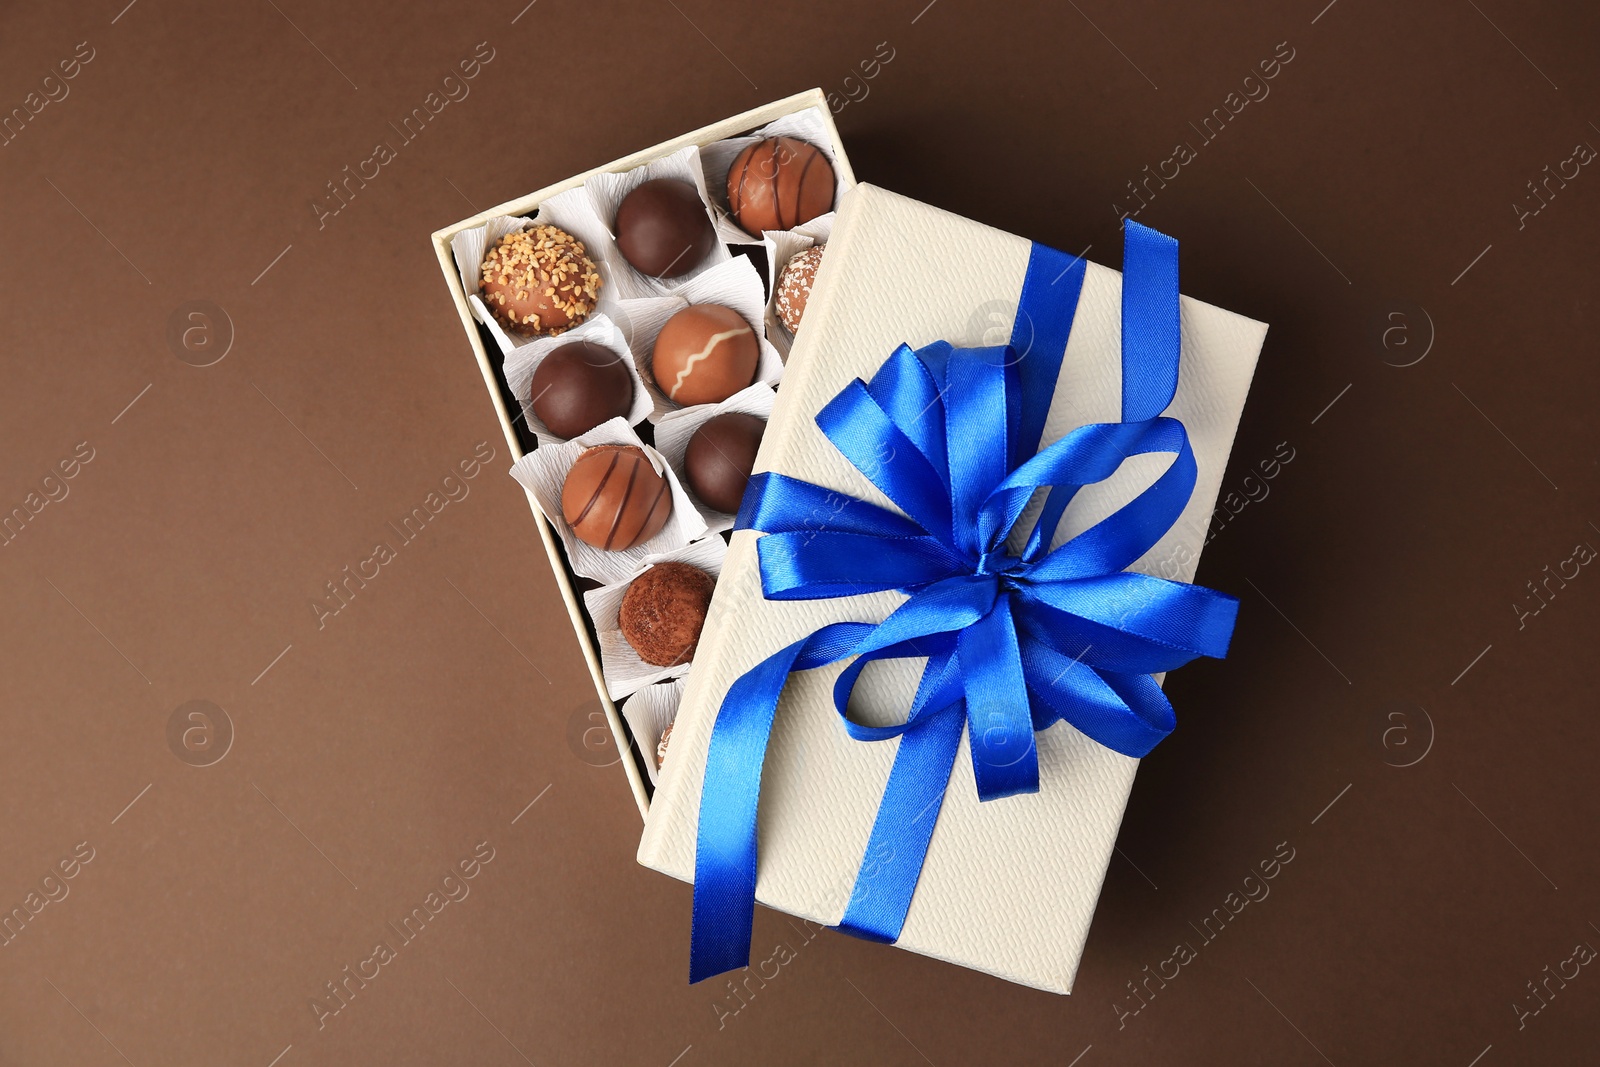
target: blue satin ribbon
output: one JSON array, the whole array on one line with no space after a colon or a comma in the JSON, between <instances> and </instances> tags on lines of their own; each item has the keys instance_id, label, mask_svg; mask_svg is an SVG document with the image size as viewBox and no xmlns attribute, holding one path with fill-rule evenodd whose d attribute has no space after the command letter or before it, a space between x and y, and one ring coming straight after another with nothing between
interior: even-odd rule
<instances>
[{"instance_id":1,"label":"blue satin ribbon","mask_svg":"<svg viewBox=\"0 0 1600 1067\"><path fill-rule=\"evenodd\" d=\"M1197 467L1183 424L1162 414L1176 393L1180 353L1176 241L1129 220L1122 287L1122 422L1084 425L1039 452L1084 276L1083 260L1034 244L1009 345L959 350L945 342L894 351L870 381L852 381L815 418L829 439L899 510L892 510L774 472L752 477L737 527L764 532L757 544L763 592L769 600L825 599L898 589L909 598L883 622L830 624L774 654L737 680L724 698L711 735L700 802L691 944L691 983L748 964L757 876L757 815L762 768L779 698L790 673L850 660L834 686L834 704L849 737L868 742L899 739L894 763L840 930L892 943L903 927L963 734L968 738L979 800L987 801L1040 789L1035 733L1061 720L1119 754L1142 757L1176 725L1172 707L1151 677L1201 656L1224 657L1237 613L1236 599L1207 589L1126 571L1177 521L1194 488ZM1165 472L1123 508L1052 550L1058 524L1077 488L1106 479L1129 457L1148 452L1173 456ZM851 692L869 662L898 657L927 657L922 679L904 722L882 728L856 723L847 714ZM1045 503L1019 555L1007 543L1024 509L1042 490Z\"/></svg>"}]
</instances>

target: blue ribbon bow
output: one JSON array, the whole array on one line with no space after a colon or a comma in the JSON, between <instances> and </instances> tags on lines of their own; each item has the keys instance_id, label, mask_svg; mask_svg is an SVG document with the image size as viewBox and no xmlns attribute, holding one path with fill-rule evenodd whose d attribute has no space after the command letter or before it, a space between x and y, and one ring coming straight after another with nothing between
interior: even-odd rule
<instances>
[{"instance_id":1,"label":"blue ribbon bow","mask_svg":"<svg viewBox=\"0 0 1600 1067\"><path fill-rule=\"evenodd\" d=\"M748 964L757 876L757 809L763 763L777 704L789 674L854 658L834 684L834 703L849 736L864 742L899 738L899 747L841 929L872 940L894 942L902 929L965 726L980 801L1039 790L1034 733L1062 720L1119 754L1142 757L1176 725L1172 707L1152 677L1201 656L1225 656L1238 600L1203 588L1127 571L1177 521L1195 487L1196 465L1183 424L1162 414L1176 392L1180 348L1176 241L1129 220L1122 287L1122 422L1084 425L1037 452L1084 278L1084 261L1034 244L1009 345L961 350L941 341L915 351L902 344L868 382L852 381L815 418L834 446L899 508L898 512L773 472L752 477L737 527L765 532L757 544L763 591L768 599L825 599L898 589L910 597L882 623L836 622L779 651L736 680L723 701L710 739L699 813L691 945L691 983ZM1079 487L1109 478L1126 458L1142 453L1172 453L1167 471L1123 508L1051 551L1059 520ZM927 657L921 682L904 723L883 728L853 722L846 711L851 693L865 665L880 658ZM1040 513L1019 556L1008 547L1014 525L1040 489L1046 490Z\"/></svg>"}]
</instances>

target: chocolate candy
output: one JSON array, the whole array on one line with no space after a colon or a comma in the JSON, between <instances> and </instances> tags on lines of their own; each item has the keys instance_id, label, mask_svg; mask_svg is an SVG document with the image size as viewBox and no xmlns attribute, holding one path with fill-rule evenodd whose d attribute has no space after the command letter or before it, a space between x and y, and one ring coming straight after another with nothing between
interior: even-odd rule
<instances>
[{"instance_id":1,"label":"chocolate candy","mask_svg":"<svg viewBox=\"0 0 1600 1067\"><path fill-rule=\"evenodd\" d=\"M646 663L658 666L676 666L692 660L715 585L714 579L707 573L685 563L668 561L654 565L633 581L625 593L619 609L619 627L625 639Z\"/></svg>"},{"instance_id":2,"label":"chocolate candy","mask_svg":"<svg viewBox=\"0 0 1600 1067\"><path fill-rule=\"evenodd\" d=\"M578 538L603 550L624 551L653 538L665 526L673 507L669 483L664 475L656 473L642 449L629 445L602 445L583 451L567 474L560 499L563 516Z\"/></svg>"},{"instance_id":3,"label":"chocolate candy","mask_svg":"<svg viewBox=\"0 0 1600 1067\"><path fill-rule=\"evenodd\" d=\"M745 148L736 158L728 175L727 192L730 209L741 227L757 237L766 230L790 230L832 209L835 189L835 175L827 157L815 146L792 137L777 137L759 141Z\"/></svg>"},{"instance_id":4,"label":"chocolate candy","mask_svg":"<svg viewBox=\"0 0 1600 1067\"><path fill-rule=\"evenodd\" d=\"M666 397L683 406L720 402L754 382L760 352L754 331L739 313L723 306L707 304L690 306L671 316L658 334L652 354L652 376Z\"/></svg>"},{"instance_id":5,"label":"chocolate candy","mask_svg":"<svg viewBox=\"0 0 1600 1067\"><path fill-rule=\"evenodd\" d=\"M628 415L632 407L633 381L623 358L611 349L595 343L580 341L557 348L544 357L533 374L530 387L530 404L534 413L555 436L566 438L579 436L611 418Z\"/></svg>"},{"instance_id":6,"label":"chocolate candy","mask_svg":"<svg viewBox=\"0 0 1600 1067\"><path fill-rule=\"evenodd\" d=\"M817 270L821 262L824 246L818 245L794 255L783 268L777 280L775 305L778 317L791 334L797 331L806 307Z\"/></svg>"},{"instance_id":7,"label":"chocolate candy","mask_svg":"<svg viewBox=\"0 0 1600 1067\"><path fill-rule=\"evenodd\" d=\"M690 488L703 503L716 510L732 514L738 511L766 425L762 419L744 413L724 413L707 420L690 437L684 459L684 467Z\"/></svg>"},{"instance_id":8,"label":"chocolate candy","mask_svg":"<svg viewBox=\"0 0 1600 1067\"><path fill-rule=\"evenodd\" d=\"M480 269L480 287L485 304L503 326L521 335L558 334L584 320L595 308L602 280L583 244L571 235L553 226L543 224L502 236L485 256Z\"/></svg>"},{"instance_id":9,"label":"chocolate candy","mask_svg":"<svg viewBox=\"0 0 1600 1067\"><path fill-rule=\"evenodd\" d=\"M676 278L690 272L708 256L716 244L715 232L710 218L696 188L690 183L672 179L654 179L643 183L625 197L618 208L614 228L617 246L626 260L640 272L655 277Z\"/></svg>"},{"instance_id":10,"label":"chocolate candy","mask_svg":"<svg viewBox=\"0 0 1600 1067\"><path fill-rule=\"evenodd\" d=\"M656 757L658 770L663 765L673 727L673 723L668 723L662 733L656 749Z\"/></svg>"}]
</instances>

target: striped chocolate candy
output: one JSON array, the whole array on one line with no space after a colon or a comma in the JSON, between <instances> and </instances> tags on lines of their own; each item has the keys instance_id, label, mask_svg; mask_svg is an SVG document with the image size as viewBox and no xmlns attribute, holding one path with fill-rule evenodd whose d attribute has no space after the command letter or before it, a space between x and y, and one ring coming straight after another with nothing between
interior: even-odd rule
<instances>
[{"instance_id":1,"label":"striped chocolate candy","mask_svg":"<svg viewBox=\"0 0 1600 1067\"><path fill-rule=\"evenodd\" d=\"M563 516L578 538L605 551L623 551L649 540L664 527L673 509L670 488L665 476L656 472L641 448L628 445L601 445L584 451L570 469L563 484L561 504Z\"/></svg>"},{"instance_id":2,"label":"striped chocolate candy","mask_svg":"<svg viewBox=\"0 0 1600 1067\"><path fill-rule=\"evenodd\" d=\"M762 140L746 147L736 158L729 172L727 184L729 207L742 228L758 238L766 230L789 230L825 213L833 207L835 176L827 157L816 146L792 137L777 137Z\"/></svg>"}]
</instances>

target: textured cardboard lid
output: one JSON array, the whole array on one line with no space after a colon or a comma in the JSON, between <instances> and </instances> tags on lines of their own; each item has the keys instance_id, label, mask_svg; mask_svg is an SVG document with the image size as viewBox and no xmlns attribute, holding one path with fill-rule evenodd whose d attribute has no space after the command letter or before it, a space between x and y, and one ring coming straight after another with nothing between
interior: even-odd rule
<instances>
[{"instance_id":1,"label":"textured cardboard lid","mask_svg":"<svg viewBox=\"0 0 1600 1067\"><path fill-rule=\"evenodd\" d=\"M1054 992L1069 993L1138 761L1101 747L1060 722L1038 736L1041 792L982 804L977 800L968 748L964 739L898 946ZM1031 242L869 185L859 185L844 201L756 465L892 506L823 436L812 416L851 379L869 377L896 346L945 339L960 347L993 344L1009 336ZM829 925L838 923L851 892L898 742L853 742L838 724L829 693L841 665L793 676L780 704L763 774L759 832L758 900L775 908ZM760 593L754 532L733 539L686 691L638 855L641 864L692 881L701 778L711 729L723 696L736 678L775 651L832 621L880 621L904 598L896 592L825 601L767 602ZM1178 524L1132 569L1183 580L1192 578L1267 326L1212 306L1183 297L1180 383L1168 413L1186 423L1199 469L1195 491ZM1042 442L1047 445L1079 425L1120 417L1120 273L1090 263ZM1078 533L1132 497L1166 467L1164 457L1140 456L1126 463L1115 478L1080 491L1057 540ZM903 717L921 668L920 661L890 661L870 668L857 691L864 719L887 722Z\"/></svg>"}]
</instances>

